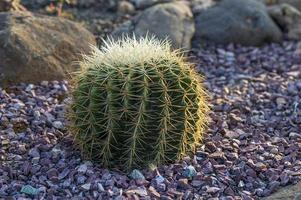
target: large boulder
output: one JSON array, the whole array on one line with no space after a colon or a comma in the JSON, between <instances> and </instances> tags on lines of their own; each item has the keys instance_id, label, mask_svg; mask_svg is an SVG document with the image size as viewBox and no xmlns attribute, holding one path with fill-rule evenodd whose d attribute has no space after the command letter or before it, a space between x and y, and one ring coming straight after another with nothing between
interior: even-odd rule
<instances>
[{"instance_id":1,"label":"large boulder","mask_svg":"<svg viewBox=\"0 0 301 200\"><path fill-rule=\"evenodd\" d=\"M40 15L34 15L28 12L4 12L0 14L0 84L14 83L19 82L38 82L44 80L57 80L64 79L67 73L75 71L78 67L75 63L80 58L80 54L89 52L91 44L96 45L94 36L88 31L80 25L65 19Z\"/></svg>"},{"instance_id":2,"label":"large boulder","mask_svg":"<svg viewBox=\"0 0 301 200\"><path fill-rule=\"evenodd\" d=\"M203 11L196 16L196 28L195 41L200 42L211 42L220 44L235 43L249 46L258 46L263 44L266 42L277 42L281 40L282 36L282 32L269 16L265 5L258 1L254 0L223 0L219 3Z\"/></svg>"},{"instance_id":3,"label":"large boulder","mask_svg":"<svg viewBox=\"0 0 301 200\"><path fill-rule=\"evenodd\" d=\"M134 35L139 38L147 35L151 36L153 35L162 40L167 38L171 41L173 48L180 48L189 49L191 45L191 40L194 34L195 29L194 24L193 16L190 9L186 4L179 2L172 3L168 3L160 4L154 6L147 9L137 16L131 21L125 23L115 31L113 33L113 37L116 38L120 37L123 35Z\"/></svg>"},{"instance_id":4,"label":"large boulder","mask_svg":"<svg viewBox=\"0 0 301 200\"><path fill-rule=\"evenodd\" d=\"M287 35L288 40L289 39L296 40L300 40L301 38L301 11L300 11L294 7L288 4L278 4L280 5L275 5L268 8L269 14L284 31Z\"/></svg>"}]
</instances>

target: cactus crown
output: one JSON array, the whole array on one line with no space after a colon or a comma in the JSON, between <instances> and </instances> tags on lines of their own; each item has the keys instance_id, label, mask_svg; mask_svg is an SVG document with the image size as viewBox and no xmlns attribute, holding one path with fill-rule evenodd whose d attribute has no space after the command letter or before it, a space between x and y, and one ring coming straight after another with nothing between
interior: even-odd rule
<instances>
[{"instance_id":1,"label":"cactus crown","mask_svg":"<svg viewBox=\"0 0 301 200\"><path fill-rule=\"evenodd\" d=\"M201 140L207 121L208 106L206 100L206 92L202 86L202 80L178 52L170 50L170 44L165 41L161 42L151 38L143 38L139 40L126 38L116 41L109 41L100 49L94 48L92 55L88 56L81 63L82 69L74 78L73 102L71 106L71 119L75 141L79 146L84 155L108 167L116 167L122 170L145 167L149 164L158 164L182 158L187 152L194 151Z\"/></svg>"}]
</instances>

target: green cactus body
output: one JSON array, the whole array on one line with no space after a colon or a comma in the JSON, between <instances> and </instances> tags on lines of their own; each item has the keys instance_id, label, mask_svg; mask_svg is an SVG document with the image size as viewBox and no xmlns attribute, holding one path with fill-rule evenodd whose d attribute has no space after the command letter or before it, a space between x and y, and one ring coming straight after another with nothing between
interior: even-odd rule
<instances>
[{"instance_id":1,"label":"green cactus body","mask_svg":"<svg viewBox=\"0 0 301 200\"><path fill-rule=\"evenodd\" d=\"M168 43L146 38L139 40L125 38L118 42L109 42L100 50L95 48L92 55L86 57L85 61L81 63L82 69L74 80L73 102L71 108L72 132L77 143L85 156L110 168L118 168L124 171L136 168L141 168L151 164L163 163L180 159L188 152L193 152L201 140L207 121L208 106L206 100L207 95L202 86L201 79L177 52L170 51Z\"/></svg>"}]
</instances>

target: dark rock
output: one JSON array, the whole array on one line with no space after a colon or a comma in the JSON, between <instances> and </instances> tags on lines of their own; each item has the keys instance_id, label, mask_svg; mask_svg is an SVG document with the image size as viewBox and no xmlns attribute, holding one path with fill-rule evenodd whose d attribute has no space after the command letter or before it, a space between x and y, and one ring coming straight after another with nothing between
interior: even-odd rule
<instances>
[{"instance_id":1,"label":"dark rock","mask_svg":"<svg viewBox=\"0 0 301 200\"><path fill-rule=\"evenodd\" d=\"M269 16L264 5L256 0L247 0L243 1L237 0L223 0L214 6L205 10L196 16L196 26L195 41L199 43L208 42L218 43L219 44L236 43L244 45L255 46L261 45L267 42L279 42L282 37L281 31Z\"/></svg>"},{"instance_id":2,"label":"dark rock","mask_svg":"<svg viewBox=\"0 0 301 200\"><path fill-rule=\"evenodd\" d=\"M284 3L284 4L277 5L269 7L268 11L270 15L281 28L281 29L285 31L288 39L297 40L301 39L301 11L292 6L288 4Z\"/></svg>"},{"instance_id":3,"label":"dark rock","mask_svg":"<svg viewBox=\"0 0 301 200\"><path fill-rule=\"evenodd\" d=\"M53 168L47 171L47 177L52 181L58 181L58 173L57 169Z\"/></svg>"}]
</instances>

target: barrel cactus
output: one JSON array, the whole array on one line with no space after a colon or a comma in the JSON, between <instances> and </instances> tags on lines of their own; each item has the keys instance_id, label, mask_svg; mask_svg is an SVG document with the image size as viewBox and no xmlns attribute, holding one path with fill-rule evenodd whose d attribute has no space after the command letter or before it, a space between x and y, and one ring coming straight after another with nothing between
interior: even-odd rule
<instances>
[{"instance_id":1,"label":"barrel cactus","mask_svg":"<svg viewBox=\"0 0 301 200\"><path fill-rule=\"evenodd\" d=\"M73 77L74 88L72 94L73 98L70 111L70 120L75 142L86 157L100 163L105 167L121 169L123 171L145 167L150 164L164 163L180 159L189 152L193 152L201 141L207 121L208 106L206 101L207 96L202 84L202 79L192 68L179 51L171 51L169 43L165 41L159 41L152 38L135 39L125 38L118 41L108 41L99 49L95 47L92 54L88 56L80 63L82 69Z\"/></svg>"}]
</instances>

